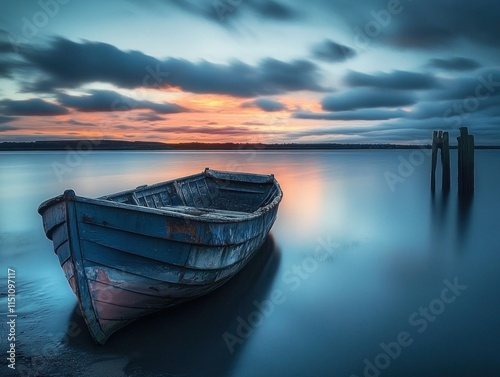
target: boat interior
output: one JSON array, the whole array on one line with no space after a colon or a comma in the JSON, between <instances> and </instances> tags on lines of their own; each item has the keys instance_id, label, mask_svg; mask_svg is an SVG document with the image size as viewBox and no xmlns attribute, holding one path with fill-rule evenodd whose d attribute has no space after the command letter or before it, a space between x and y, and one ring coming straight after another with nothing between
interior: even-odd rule
<instances>
[{"instance_id":1,"label":"boat interior","mask_svg":"<svg viewBox=\"0 0 500 377\"><path fill-rule=\"evenodd\" d=\"M147 207L194 215L201 215L213 212L236 217L247 215L272 202L275 197L282 194L272 176L257 175L251 174L225 173L211 170L207 170L203 173L179 179L147 186L140 186L135 189L103 197L101 199L122 203Z\"/></svg>"}]
</instances>

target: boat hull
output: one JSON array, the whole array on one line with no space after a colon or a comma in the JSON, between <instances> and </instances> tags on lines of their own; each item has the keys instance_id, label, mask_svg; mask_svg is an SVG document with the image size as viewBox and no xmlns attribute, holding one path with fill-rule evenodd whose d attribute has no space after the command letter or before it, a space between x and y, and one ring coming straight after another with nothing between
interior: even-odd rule
<instances>
[{"instance_id":1,"label":"boat hull","mask_svg":"<svg viewBox=\"0 0 500 377\"><path fill-rule=\"evenodd\" d=\"M160 209L136 206L104 200L79 197L71 190L41 205L40 209L46 234L53 242L54 250L69 283L78 300L80 308L94 340L102 344L116 331L131 322L148 314L209 293L226 282L248 262L264 242L277 216L278 205L270 206L264 211L239 217L235 220L225 216L210 215L206 217L165 212Z\"/></svg>"}]
</instances>

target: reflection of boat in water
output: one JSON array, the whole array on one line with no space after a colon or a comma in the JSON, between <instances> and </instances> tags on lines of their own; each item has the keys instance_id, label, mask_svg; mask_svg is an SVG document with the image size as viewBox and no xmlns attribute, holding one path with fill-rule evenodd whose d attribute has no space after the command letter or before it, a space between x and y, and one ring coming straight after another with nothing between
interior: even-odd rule
<instances>
[{"instance_id":1,"label":"reflection of boat in water","mask_svg":"<svg viewBox=\"0 0 500 377\"><path fill-rule=\"evenodd\" d=\"M78 300L85 320L95 342L104 343L112 333L134 320L150 313L208 293L226 282L248 262L263 243L275 220L282 195L281 189L272 175L222 172L207 169L202 173L149 186L145 186L96 199L79 197L71 190L40 205L39 210L47 237L53 241L55 251L68 280Z\"/></svg>"}]
</instances>

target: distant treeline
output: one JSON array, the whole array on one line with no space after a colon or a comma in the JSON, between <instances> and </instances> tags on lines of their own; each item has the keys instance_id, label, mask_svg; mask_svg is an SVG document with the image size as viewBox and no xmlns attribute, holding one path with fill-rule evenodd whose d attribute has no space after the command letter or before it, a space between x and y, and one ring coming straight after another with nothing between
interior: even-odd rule
<instances>
[{"instance_id":1,"label":"distant treeline","mask_svg":"<svg viewBox=\"0 0 500 377\"><path fill-rule=\"evenodd\" d=\"M136 141L131 142L127 141L109 140L60 140L58 141L11 142L4 142L0 143L0 151L49 151L72 150L171 150L281 150L341 150L364 149L430 149L430 145L375 144L350 144L328 143L302 144L295 143L277 144L231 143L185 143L171 144L158 142ZM500 149L500 146L476 146L476 149ZM456 146L451 146L452 149L456 149Z\"/></svg>"}]
</instances>

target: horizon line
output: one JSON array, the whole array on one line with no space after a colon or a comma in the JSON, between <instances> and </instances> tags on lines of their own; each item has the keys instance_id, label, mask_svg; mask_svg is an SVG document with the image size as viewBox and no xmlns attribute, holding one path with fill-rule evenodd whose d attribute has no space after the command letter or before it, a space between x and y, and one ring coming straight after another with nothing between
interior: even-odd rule
<instances>
[{"instance_id":1,"label":"horizon line","mask_svg":"<svg viewBox=\"0 0 500 377\"><path fill-rule=\"evenodd\" d=\"M88 150L161 150L192 149L196 150L217 149L233 150L247 146L270 150L278 149L420 149L428 149L432 148L431 143L427 144L371 143L335 143L331 142L299 143L294 142L290 143L262 143L214 142L192 142L170 143L155 141L129 141L109 139L64 139L62 140L7 141L0 142L0 151L21 151L25 150L38 151L77 149ZM500 145L476 145L475 148L480 149L500 149ZM449 147L455 149L459 146L454 144Z\"/></svg>"}]
</instances>

